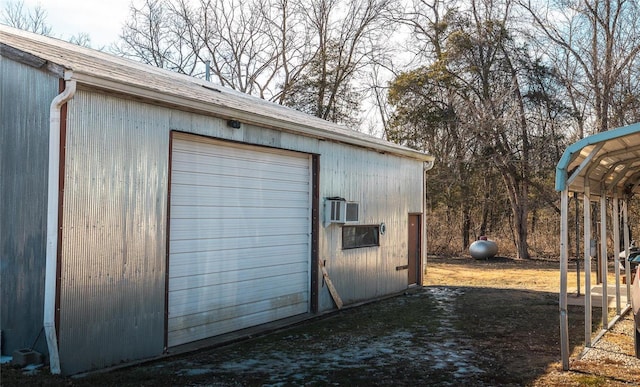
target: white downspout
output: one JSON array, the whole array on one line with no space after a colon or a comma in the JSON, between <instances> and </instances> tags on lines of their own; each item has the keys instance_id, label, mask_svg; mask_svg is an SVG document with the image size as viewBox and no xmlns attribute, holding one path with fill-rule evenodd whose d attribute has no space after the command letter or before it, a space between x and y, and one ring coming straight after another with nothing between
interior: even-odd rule
<instances>
[{"instance_id":1,"label":"white downspout","mask_svg":"<svg viewBox=\"0 0 640 387\"><path fill-rule=\"evenodd\" d=\"M58 237L58 226L59 216L58 212L59 200L60 149L61 107L74 96L76 89L76 81L71 79L73 73L69 71L64 71L65 90L53 99L50 106L49 151L48 182L46 262L44 297L44 313L43 324L49 352L50 373L59 375L61 372L55 323L56 294L57 290L56 284Z\"/></svg>"}]
</instances>

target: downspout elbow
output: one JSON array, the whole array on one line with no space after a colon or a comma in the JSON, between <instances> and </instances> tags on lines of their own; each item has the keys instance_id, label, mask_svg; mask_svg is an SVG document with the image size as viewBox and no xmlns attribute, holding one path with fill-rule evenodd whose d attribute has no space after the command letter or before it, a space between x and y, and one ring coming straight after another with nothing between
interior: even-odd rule
<instances>
[{"instance_id":1,"label":"downspout elbow","mask_svg":"<svg viewBox=\"0 0 640 387\"><path fill-rule=\"evenodd\" d=\"M57 266L58 232L59 215L58 211L59 201L60 148L61 107L75 95L76 89L76 81L72 79L72 71L64 71L65 89L52 100L50 107L48 184L47 219L47 236L44 299L44 313L43 324L49 353L50 373L59 375L61 371L55 323L57 290Z\"/></svg>"}]
</instances>

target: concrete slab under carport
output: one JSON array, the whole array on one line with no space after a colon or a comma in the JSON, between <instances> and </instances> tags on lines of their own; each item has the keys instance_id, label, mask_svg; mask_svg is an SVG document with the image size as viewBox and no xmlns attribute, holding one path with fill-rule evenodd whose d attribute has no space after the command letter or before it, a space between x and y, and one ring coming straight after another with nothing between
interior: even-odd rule
<instances>
[{"instance_id":1,"label":"concrete slab under carport","mask_svg":"<svg viewBox=\"0 0 640 387\"><path fill-rule=\"evenodd\" d=\"M602 307L603 288L602 284L591 287L591 303L592 307ZM585 295L582 290L579 296L576 288L569 292L567 299L568 305L579 306L585 306ZM607 292L608 308L616 308L616 286L607 286ZM622 308L626 307L627 304L626 287L624 288L620 288L620 303Z\"/></svg>"}]
</instances>

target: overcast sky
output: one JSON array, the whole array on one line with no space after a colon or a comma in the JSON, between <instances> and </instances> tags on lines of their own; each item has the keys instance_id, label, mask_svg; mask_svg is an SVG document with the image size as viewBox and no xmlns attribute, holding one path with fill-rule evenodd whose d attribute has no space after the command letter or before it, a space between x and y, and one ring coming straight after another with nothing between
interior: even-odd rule
<instances>
[{"instance_id":1,"label":"overcast sky","mask_svg":"<svg viewBox=\"0 0 640 387\"><path fill-rule=\"evenodd\" d=\"M122 26L128 15L131 0L24 0L25 8L32 9L39 5L47 12L46 22L52 27L52 35L59 38L65 39L83 32L89 34L92 48L98 48L110 45L113 42L117 41ZM4 9L7 3L16 2L16 0L0 0L0 8Z\"/></svg>"}]
</instances>

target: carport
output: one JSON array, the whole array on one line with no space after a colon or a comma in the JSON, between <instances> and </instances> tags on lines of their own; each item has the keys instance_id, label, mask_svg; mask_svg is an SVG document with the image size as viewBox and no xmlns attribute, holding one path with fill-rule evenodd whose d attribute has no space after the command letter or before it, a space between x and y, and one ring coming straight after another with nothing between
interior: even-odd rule
<instances>
[{"instance_id":1,"label":"carport","mask_svg":"<svg viewBox=\"0 0 640 387\"><path fill-rule=\"evenodd\" d=\"M569 246L569 195L576 194L576 200L583 200L583 249L585 277L585 351L592 347L617 320L630 310L630 279L622 289L621 272L619 257L622 243L628 257L630 242L627 205L629 199L640 190L640 122L632 125L596 134L580 140L568 147L557 165L555 189L561 193L560 262L561 277L559 302L562 362L564 371L569 369L569 349L567 304L568 300L567 285ZM594 257L599 257L602 286L602 330L592 338L591 263ZM608 311L608 293L609 288L615 288L616 314L609 322ZM607 284L607 257L613 255L615 271L615 285ZM627 279L631 278L629 265L625 264L625 274ZM626 292L626 305L621 305L621 292ZM598 229L592 230L593 220L597 221ZM591 219L595 212L599 219ZM608 248L608 235L612 241ZM599 253L596 247L599 241ZM600 240L595 239L598 233Z\"/></svg>"}]
</instances>

